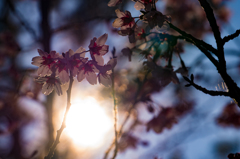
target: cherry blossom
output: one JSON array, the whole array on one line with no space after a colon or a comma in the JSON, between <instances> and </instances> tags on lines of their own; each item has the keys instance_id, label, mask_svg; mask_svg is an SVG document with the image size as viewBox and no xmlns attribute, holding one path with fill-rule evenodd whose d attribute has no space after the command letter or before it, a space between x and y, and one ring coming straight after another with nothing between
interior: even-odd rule
<instances>
[{"instance_id":1,"label":"cherry blossom","mask_svg":"<svg viewBox=\"0 0 240 159\"><path fill-rule=\"evenodd\" d=\"M81 65L87 61L84 57L85 57L85 49L81 47L80 48L75 51L75 52L72 50L71 49L65 53L62 54L62 56L60 56L56 65L57 71L56 70L56 75L59 76L60 79L63 85L69 81L69 71L72 71L73 76L76 76L79 70L78 70Z\"/></svg>"},{"instance_id":2,"label":"cherry blossom","mask_svg":"<svg viewBox=\"0 0 240 159\"><path fill-rule=\"evenodd\" d=\"M110 0L108 3L109 8L110 7L113 7L123 2L121 1L123 0Z\"/></svg>"},{"instance_id":3,"label":"cherry blossom","mask_svg":"<svg viewBox=\"0 0 240 159\"><path fill-rule=\"evenodd\" d=\"M106 54L108 51L109 47L108 45L104 45L108 37L108 34L104 33L106 34L104 34L98 38L94 37L91 41L89 46L91 58L95 61L96 61L98 65L104 65L104 60L102 56Z\"/></svg>"},{"instance_id":4,"label":"cherry blossom","mask_svg":"<svg viewBox=\"0 0 240 159\"><path fill-rule=\"evenodd\" d=\"M115 10L115 11L118 18L114 20L113 24L112 24L114 28L120 28L121 26L121 30L125 30L125 29L134 27L135 23L134 18L132 17L130 12L128 11L123 12L118 9Z\"/></svg>"},{"instance_id":5,"label":"cherry blossom","mask_svg":"<svg viewBox=\"0 0 240 159\"><path fill-rule=\"evenodd\" d=\"M59 54L55 52L57 51L51 51L48 55L48 53L43 51L39 49L38 50L40 56L34 57L32 60L32 64L39 67L37 71L38 75L42 77L46 75L50 75L52 73L51 68L56 62L58 57L59 57Z\"/></svg>"},{"instance_id":6,"label":"cherry blossom","mask_svg":"<svg viewBox=\"0 0 240 159\"><path fill-rule=\"evenodd\" d=\"M137 11L138 10L144 9L148 11L152 10L151 9L151 5L153 2L153 0L139 0L135 3L134 7ZM157 0L154 1L157 2Z\"/></svg>"},{"instance_id":7,"label":"cherry blossom","mask_svg":"<svg viewBox=\"0 0 240 159\"><path fill-rule=\"evenodd\" d=\"M89 61L83 65L81 67L79 70L79 72L77 76L78 83L79 82L81 82L86 76L87 81L91 84L93 84L91 85L97 84L97 77L96 73L99 72L96 68L94 64L94 62L95 61L91 60Z\"/></svg>"},{"instance_id":8,"label":"cherry blossom","mask_svg":"<svg viewBox=\"0 0 240 159\"><path fill-rule=\"evenodd\" d=\"M42 88L42 93L46 95L48 95L55 89L56 92L59 96L62 95L61 83L59 79L60 78L57 78L53 75L50 76L40 77L34 80L39 83L43 83Z\"/></svg>"},{"instance_id":9,"label":"cherry blossom","mask_svg":"<svg viewBox=\"0 0 240 159\"><path fill-rule=\"evenodd\" d=\"M169 20L169 17L168 17L164 15L161 12L154 10L149 12L143 16L144 21L148 23L151 29L155 27L156 26L160 27L161 29L162 25L163 27L164 21Z\"/></svg>"},{"instance_id":10,"label":"cherry blossom","mask_svg":"<svg viewBox=\"0 0 240 159\"><path fill-rule=\"evenodd\" d=\"M97 75L99 83L102 84L107 87L110 86L111 86L112 81L111 78L110 70L111 70L115 67L117 63L117 59L115 58L113 58L109 60L107 64L103 66L99 66L97 67L99 71L98 76Z\"/></svg>"}]
</instances>

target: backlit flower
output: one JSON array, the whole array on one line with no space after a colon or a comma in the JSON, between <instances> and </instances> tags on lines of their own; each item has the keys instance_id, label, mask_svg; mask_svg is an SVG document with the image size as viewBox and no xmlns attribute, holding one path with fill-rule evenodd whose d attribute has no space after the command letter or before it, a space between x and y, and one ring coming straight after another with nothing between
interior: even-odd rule
<instances>
[{"instance_id":1,"label":"backlit flower","mask_svg":"<svg viewBox=\"0 0 240 159\"><path fill-rule=\"evenodd\" d=\"M99 83L102 84L107 87L110 86L111 86L112 83L110 71L111 70L115 67L117 63L117 59L115 58L113 58L109 60L107 64L103 66L99 66L97 67L99 71L98 76L97 75Z\"/></svg>"},{"instance_id":2,"label":"backlit flower","mask_svg":"<svg viewBox=\"0 0 240 159\"><path fill-rule=\"evenodd\" d=\"M121 26L121 30L127 29L128 28L132 28L135 24L134 18L132 17L130 12L128 11L122 12L118 9L115 10L115 11L118 18L114 20L113 24L112 24L114 28L120 28Z\"/></svg>"},{"instance_id":3,"label":"backlit flower","mask_svg":"<svg viewBox=\"0 0 240 159\"><path fill-rule=\"evenodd\" d=\"M123 2L121 1L123 0L110 0L108 3L109 8L110 7L113 7Z\"/></svg>"},{"instance_id":4,"label":"backlit flower","mask_svg":"<svg viewBox=\"0 0 240 159\"><path fill-rule=\"evenodd\" d=\"M42 88L42 93L46 95L48 95L55 89L56 92L59 96L62 95L61 83L59 79L54 76L46 76L44 77L40 77L35 80L35 81L39 83L43 83Z\"/></svg>"},{"instance_id":5,"label":"backlit flower","mask_svg":"<svg viewBox=\"0 0 240 159\"><path fill-rule=\"evenodd\" d=\"M169 18L161 13L161 12L154 10L149 12L143 16L144 21L148 23L151 29L155 27L156 26L160 27L161 29L162 25L163 27L164 21L169 20Z\"/></svg>"},{"instance_id":6,"label":"backlit flower","mask_svg":"<svg viewBox=\"0 0 240 159\"><path fill-rule=\"evenodd\" d=\"M56 62L58 57L59 57L59 54L55 52L57 51L51 51L48 55L48 53L43 51L39 49L38 50L40 56L34 57L32 60L32 64L39 67L37 71L38 75L44 77L42 76L49 75L52 73L51 68Z\"/></svg>"},{"instance_id":7,"label":"backlit flower","mask_svg":"<svg viewBox=\"0 0 240 159\"><path fill-rule=\"evenodd\" d=\"M137 11L138 10L144 9L148 11L152 10L151 9L151 5L153 2L153 0L139 0L135 3L134 7ZM154 1L157 2L157 0Z\"/></svg>"},{"instance_id":8,"label":"backlit flower","mask_svg":"<svg viewBox=\"0 0 240 159\"><path fill-rule=\"evenodd\" d=\"M98 65L104 65L104 60L102 56L106 54L108 51L109 47L108 45L104 45L108 37L108 34L104 34L98 38L94 37L91 41L89 46L91 58L95 61L96 61Z\"/></svg>"},{"instance_id":9,"label":"backlit flower","mask_svg":"<svg viewBox=\"0 0 240 159\"><path fill-rule=\"evenodd\" d=\"M83 65L81 67L79 70L79 72L77 76L78 83L79 82L81 82L86 76L87 81L91 84L93 84L91 85L97 84L97 77L96 73L99 72L96 68L94 64L94 61L90 60L92 61L89 61Z\"/></svg>"},{"instance_id":10,"label":"backlit flower","mask_svg":"<svg viewBox=\"0 0 240 159\"><path fill-rule=\"evenodd\" d=\"M56 65L56 70L57 68L56 74L60 79L63 84L67 83L69 80L69 71L72 71L72 75L75 76L77 75L80 66L87 61L84 57L85 55L85 49L81 47L79 49L74 52L74 51L70 49L70 50L65 53L61 54L64 56L60 56Z\"/></svg>"}]
</instances>

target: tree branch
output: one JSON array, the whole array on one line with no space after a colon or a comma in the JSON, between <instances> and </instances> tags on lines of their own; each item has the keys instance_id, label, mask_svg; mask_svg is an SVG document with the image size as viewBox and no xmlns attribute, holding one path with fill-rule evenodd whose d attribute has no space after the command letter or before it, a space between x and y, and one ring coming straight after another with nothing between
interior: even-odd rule
<instances>
[{"instance_id":1,"label":"tree branch","mask_svg":"<svg viewBox=\"0 0 240 159\"><path fill-rule=\"evenodd\" d=\"M220 44L222 40L220 30L219 32L219 28L218 26L214 15L213 10L209 4L206 0L199 0L200 3L202 7L203 7L206 14L206 16L209 22L211 27L214 34L215 39L217 44L219 45Z\"/></svg>"},{"instance_id":2,"label":"tree branch","mask_svg":"<svg viewBox=\"0 0 240 159\"><path fill-rule=\"evenodd\" d=\"M71 70L70 72L70 78L69 87L67 91L67 105L63 120L62 124L59 130L57 130L57 135L55 140L53 144L50 149L48 155L43 159L51 159L53 157L54 153L55 150L58 144L59 142L60 144L60 137L63 131L66 126L66 120L67 114L71 106L70 97L71 99L71 92L73 81L73 76Z\"/></svg>"},{"instance_id":3,"label":"tree branch","mask_svg":"<svg viewBox=\"0 0 240 159\"><path fill-rule=\"evenodd\" d=\"M240 29L238 30L236 30L236 32L230 35L224 37L223 40L223 44L224 44L229 41L234 39L234 38L238 37L240 33Z\"/></svg>"},{"instance_id":4,"label":"tree branch","mask_svg":"<svg viewBox=\"0 0 240 159\"><path fill-rule=\"evenodd\" d=\"M183 31L172 24L173 23L167 22L169 24L170 28L174 29L176 31L181 34L184 38L185 39L194 44L195 45L200 45L204 47L210 51L214 54L217 55L217 51L218 53L217 49L213 48L210 44L207 43L202 40L200 40L194 37L190 34L189 34L184 31Z\"/></svg>"},{"instance_id":5,"label":"tree branch","mask_svg":"<svg viewBox=\"0 0 240 159\"><path fill-rule=\"evenodd\" d=\"M202 93L208 94L212 96L226 96L230 97L230 96L229 92L218 91L208 90L205 88L200 86L193 82L193 77L191 80L188 78L184 76L182 77L188 82L190 83L185 86L187 87L192 86L198 90L204 92ZM192 75L191 75L192 77L194 76Z\"/></svg>"}]
</instances>

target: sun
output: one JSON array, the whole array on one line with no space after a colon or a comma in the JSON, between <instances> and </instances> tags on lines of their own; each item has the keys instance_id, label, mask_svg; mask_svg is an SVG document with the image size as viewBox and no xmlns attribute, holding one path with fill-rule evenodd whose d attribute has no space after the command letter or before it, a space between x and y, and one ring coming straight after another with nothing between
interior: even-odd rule
<instances>
[{"instance_id":1,"label":"sun","mask_svg":"<svg viewBox=\"0 0 240 159\"><path fill-rule=\"evenodd\" d=\"M111 128L113 124L112 123L110 119L106 114L103 109L93 97L88 97L84 99L82 99L74 100L68 113L66 121L66 132L70 138L74 141L74 143L80 146L87 147L95 147L100 146L104 139L104 137Z\"/></svg>"}]
</instances>

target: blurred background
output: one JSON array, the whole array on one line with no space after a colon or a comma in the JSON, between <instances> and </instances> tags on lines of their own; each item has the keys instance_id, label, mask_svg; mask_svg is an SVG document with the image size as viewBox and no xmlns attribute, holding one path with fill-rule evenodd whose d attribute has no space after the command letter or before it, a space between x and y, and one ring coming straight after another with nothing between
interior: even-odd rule
<instances>
[{"instance_id":1,"label":"blurred background","mask_svg":"<svg viewBox=\"0 0 240 159\"><path fill-rule=\"evenodd\" d=\"M71 49L75 51L81 46L87 50L91 39L107 33L109 38L106 43L109 47L109 53L104 56L106 62L112 56L111 51L115 46L118 63L115 69L115 87L118 106L118 127L120 128L129 112L129 118L123 128L123 134L119 142L119 150L117 159L207 159L217 158L226 159L228 154L238 152L240 148L239 130L240 126L240 111L232 99L224 97L212 97L190 87L183 87L186 83L179 74L180 85L171 83L163 88L155 79L144 80L145 75L143 63L143 55L140 50L134 51L131 62L122 54L121 50L126 47L133 48L134 44L129 44L128 37L119 35L116 28L112 28L112 23L117 17L114 9L129 10L134 18L142 14L134 8L135 1L123 0L122 4L115 7L108 7L109 0L89 0L85 1L77 0L0 0L0 159L17 159L44 158L55 138L56 132L60 127L66 107L66 92L68 85L63 85L63 95L59 96L54 92L47 96L43 95L41 91L41 85L35 82L37 67L31 65L32 58L38 55L37 49L41 49L47 52L54 50L61 54ZM85 80L79 83L75 79L72 91L72 105L67 118L67 126L62 135L53 159L100 159L107 155L106 151L111 148L107 158L111 158L114 149L111 145L114 139L113 103L111 89L100 85L91 85ZM157 9L165 15L170 15L174 25L198 38L203 40L216 47L215 41L210 27L203 11L197 0L159 0L156 4ZM180 40L177 47L185 64L189 69L189 74L194 74L196 83L211 90L227 91L226 86L212 63L194 46ZM240 27L239 18L240 0L207 0L213 8L222 33L222 37L233 33ZM225 45L228 74L240 85L240 38L238 37ZM181 65L176 53L173 57L174 71ZM177 34L171 30L164 30L165 33ZM134 106L130 113L129 107ZM140 27L147 25L139 23Z\"/></svg>"}]
</instances>

